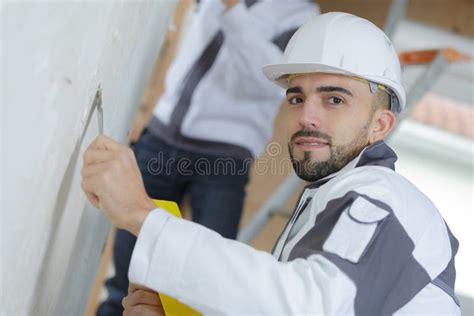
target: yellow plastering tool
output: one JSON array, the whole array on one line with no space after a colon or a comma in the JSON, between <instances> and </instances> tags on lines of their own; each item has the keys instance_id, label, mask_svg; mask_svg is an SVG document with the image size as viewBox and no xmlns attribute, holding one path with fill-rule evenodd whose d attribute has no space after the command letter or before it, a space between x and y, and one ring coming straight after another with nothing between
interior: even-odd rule
<instances>
[{"instance_id":1,"label":"yellow plastering tool","mask_svg":"<svg viewBox=\"0 0 474 316\"><path fill-rule=\"evenodd\" d=\"M158 293L166 316L180 316L184 315L189 316L197 316L201 315L199 312L173 298L162 293ZM153 200L154 204L175 216L181 218L181 214L178 206L175 202L163 200Z\"/></svg>"}]
</instances>

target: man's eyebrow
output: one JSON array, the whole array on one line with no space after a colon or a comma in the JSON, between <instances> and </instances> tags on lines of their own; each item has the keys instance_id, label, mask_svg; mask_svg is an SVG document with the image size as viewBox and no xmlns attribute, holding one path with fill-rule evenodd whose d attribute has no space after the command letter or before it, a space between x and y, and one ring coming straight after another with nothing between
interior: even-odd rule
<instances>
[{"instance_id":1,"label":"man's eyebrow","mask_svg":"<svg viewBox=\"0 0 474 316\"><path fill-rule=\"evenodd\" d=\"M336 86L321 86L316 89L316 91L320 93L323 92L335 92L335 91L339 92L344 93L352 97L353 97L353 94L348 90L344 88Z\"/></svg>"},{"instance_id":2,"label":"man's eyebrow","mask_svg":"<svg viewBox=\"0 0 474 316\"><path fill-rule=\"evenodd\" d=\"M294 87L291 87L286 90L286 95L290 94L291 93L302 93L302 88L298 86Z\"/></svg>"}]
</instances>

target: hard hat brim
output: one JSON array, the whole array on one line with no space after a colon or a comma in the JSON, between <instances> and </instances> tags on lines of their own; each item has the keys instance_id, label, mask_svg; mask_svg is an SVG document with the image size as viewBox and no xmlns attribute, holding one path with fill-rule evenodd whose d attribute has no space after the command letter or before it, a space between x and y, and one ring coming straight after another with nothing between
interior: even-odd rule
<instances>
[{"instance_id":1,"label":"hard hat brim","mask_svg":"<svg viewBox=\"0 0 474 316\"><path fill-rule=\"evenodd\" d=\"M358 76L358 75L339 68L322 64L312 63L292 63L290 64L272 64L263 66L262 70L265 76L270 80L276 84L284 88L288 88L288 76L298 74L321 73L339 74L349 76Z\"/></svg>"},{"instance_id":2,"label":"hard hat brim","mask_svg":"<svg viewBox=\"0 0 474 316\"><path fill-rule=\"evenodd\" d=\"M357 74L340 68L323 64L313 63L289 63L287 64L270 64L262 67L262 71L267 78L282 88L287 89L288 87L288 77L291 75L297 75L313 73L325 73L359 77L388 86L394 91L398 100L393 112L400 113L404 107L405 101L405 95L399 92L404 89L396 83L383 77L377 77L366 75Z\"/></svg>"}]
</instances>

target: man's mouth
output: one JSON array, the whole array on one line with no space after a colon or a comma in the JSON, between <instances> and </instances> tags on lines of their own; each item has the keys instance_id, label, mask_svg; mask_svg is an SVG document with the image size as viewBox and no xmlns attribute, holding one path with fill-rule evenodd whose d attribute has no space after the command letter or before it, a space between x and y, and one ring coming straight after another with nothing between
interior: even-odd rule
<instances>
[{"instance_id":1,"label":"man's mouth","mask_svg":"<svg viewBox=\"0 0 474 316\"><path fill-rule=\"evenodd\" d=\"M294 140L294 142L300 149L305 150L314 150L318 149L323 148L329 145L328 141L327 141L323 139L314 137L305 136L303 137L299 137Z\"/></svg>"}]
</instances>

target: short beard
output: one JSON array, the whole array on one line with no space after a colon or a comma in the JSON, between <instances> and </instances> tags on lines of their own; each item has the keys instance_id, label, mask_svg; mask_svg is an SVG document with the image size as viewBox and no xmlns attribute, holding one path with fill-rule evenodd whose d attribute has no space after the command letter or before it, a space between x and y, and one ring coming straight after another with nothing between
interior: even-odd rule
<instances>
[{"instance_id":1,"label":"short beard","mask_svg":"<svg viewBox=\"0 0 474 316\"><path fill-rule=\"evenodd\" d=\"M316 131L301 130L294 134L288 144L290 158L296 174L302 179L309 182L314 182L340 170L352 160L359 155L362 150L368 145L367 137L369 126L368 122L354 138L354 139L345 145L333 146L331 138L329 135ZM311 158L311 152L306 151L302 160L295 159L293 153L294 144L293 140L301 136L312 136L327 140L330 151L330 157L324 161L315 160Z\"/></svg>"}]
</instances>

